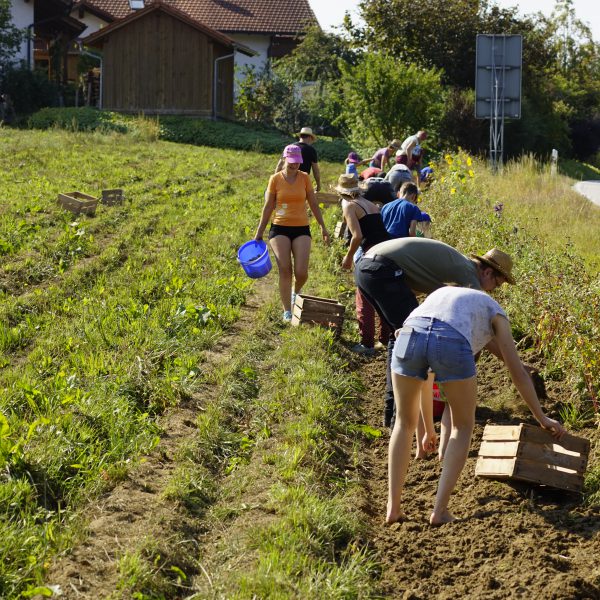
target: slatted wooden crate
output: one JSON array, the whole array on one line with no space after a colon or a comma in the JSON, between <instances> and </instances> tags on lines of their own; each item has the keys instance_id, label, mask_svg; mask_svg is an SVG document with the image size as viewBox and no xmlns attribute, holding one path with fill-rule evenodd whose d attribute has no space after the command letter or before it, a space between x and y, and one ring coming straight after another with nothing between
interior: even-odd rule
<instances>
[{"instance_id":1,"label":"slatted wooden crate","mask_svg":"<svg viewBox=\"0 0 600 600\"><path fill-rule=\"evenodd\" d=\"M334 231L333 237L336 239L343 239L343 237L347 228L345 220L337 221Z\"/></svg>"},{"instance_id":2,"label":"slatted wooden crate","mask_svg":"<svg viewBox=\"0 0 600 600\"><path fill-rule=\"evenodd\" d=\"M64 208L76 214L86 214L92 216L96 215L95 214L99 199L78 191L71 191L73 192L61 193L58 194L58 203Z\"/></svg>"},{"instance_id":3,"label":"slatted wooden crate","mask_svg":"<svg viewBox=\"0 0 600 600\"><path fill-rule=\"evenodd\" d=\"M109 189L105 190L102 190L102 195L101 200L102 204L109 206L118 205L123 204L124 196L123 189Z\"/></svg>"},{"instance_id":4,"label":"slatted wooden crate","mask_svg":"<svg viewBox=\"0 0 600 600\"><path fill-rule=\"evenodd\" d=\"M502 479L519 480L553 487L566 490L580 492L583 486L583 478L587 464L590 447L589 440L568 434L558 443L547 430L526 424L515 426L499 426L489 425L485 427L475 472L476 476Z\"/></svg>"},{"instance_id":5,"label":"slatted wooden crate","mask_svg":"<svg viewBox=\"0 0 600 600\"><path fill-rule=\"evenodd\" d=\"M322 204L326 206L330 206L339 204L341 199L339 194L334 192L320 192L315 193L316 199L318 204Z\"/></svg>"},{"instance_id":6,"label":"slatted wooden crate","mask_svg":"<svg viewBox=\"0 0 600 600\"><path fill-rule=\"evenodd\" d=\"M345 306L335 300L300 294L296 296L295 304L292 308L292 325L298 325L302 323L317 324L334 330L339 334L343 324L345 310Z\"/></svg>"}]
</instances>

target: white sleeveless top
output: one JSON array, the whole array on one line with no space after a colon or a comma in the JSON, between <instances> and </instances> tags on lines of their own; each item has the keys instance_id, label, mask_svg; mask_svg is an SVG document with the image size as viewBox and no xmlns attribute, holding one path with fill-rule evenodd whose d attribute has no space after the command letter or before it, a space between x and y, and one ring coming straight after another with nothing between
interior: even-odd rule
<instances>
[{"instance_id":1,"label":"white sleeveless top","mask_svg":"<svg viewBox=\"0 0 600 600\"><path fill-rule=\"evenodd\" d=\"M485 292L461 287L447 286L438 289L429 295L422 304L412 311L407 320L413 317L432 317L444 322L456 330L467 339L474 354L478 352L493 338L494 334L491 321L494 316L499 314L506 318L506 314L499 304Z\"/></svg>"}]
</instances>

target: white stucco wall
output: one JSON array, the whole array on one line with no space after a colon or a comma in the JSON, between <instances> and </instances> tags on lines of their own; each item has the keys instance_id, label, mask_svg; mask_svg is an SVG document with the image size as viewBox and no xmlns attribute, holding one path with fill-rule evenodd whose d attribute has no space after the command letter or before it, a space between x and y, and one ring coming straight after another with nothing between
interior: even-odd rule
<instances>
[{"instance_id":1,"label":"white stucco wall","mask_svg":"<svg viewBox=\"0 0 600 600\"><path fill-rule=\"evenodd\" d=\"M92 14L86 11L84 17L82 18L79 17L79 10L75 10L71 12L70 16L87 25L87 27L79 36L80 39L92 34L99 30L107 25L107 22Z\"/></svg>"},{"instance_id":2,"label":"white stucco wall","mask_svg":"<svg viewBox=\"0 0 600 600\"><path fill-rule=\"evenodd\" d=\"M23 0L11 0L10 4L11 8L12 21L15 26L20 29L25 30L29 25L33 23L34 18L33 9L33 1L27 2L27 3ZM26 61L27 57L27 42L25 41L21 46L15 58L18 61ZM31 49L31 56L33 56L33 43Z\"/></svg>"},{"instance_id":3,"label":"white stucco wall","mask_svg":"<svg viewBox=\"0 0 600 600\"><path fill-rule=\"evenodd\" d=\"M232 39L258 52L258 55L250 57L236 51L235 61L236 73L236 79L243 68L247 65L252 65L261 70L265 65L268 60L268 51L270 43L270 36L266 35L246 34L225 34Z\"/></svg>"}]
</instances>

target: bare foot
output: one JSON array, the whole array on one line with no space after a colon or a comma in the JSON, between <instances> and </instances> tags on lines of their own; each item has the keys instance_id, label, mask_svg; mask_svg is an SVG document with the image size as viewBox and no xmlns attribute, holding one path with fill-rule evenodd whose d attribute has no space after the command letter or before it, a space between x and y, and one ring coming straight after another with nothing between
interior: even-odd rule
<instances>
[{"instance_id":1,"label":"bare foot","mask_svg":"<svg viewBox=\"0 0 600 600\"><path fill-rule=\"evenodd\" d=\"M449 511L445 510L439 515L434 511L431 515L429 520L431 525L437 526L453 522L458 519L452 515Z\"/></svg>"},{"instance_id":2,"label":"bare foot","mask_svg":"<svg viewBox=\"0 0 600 600\"><path fill-rule=\"evenodd\" d=\"M385 525L389 526L394 524L408 520L407 515L401 511L396 513L388 513L385 520Z\"/></svg>"}]
</instances>

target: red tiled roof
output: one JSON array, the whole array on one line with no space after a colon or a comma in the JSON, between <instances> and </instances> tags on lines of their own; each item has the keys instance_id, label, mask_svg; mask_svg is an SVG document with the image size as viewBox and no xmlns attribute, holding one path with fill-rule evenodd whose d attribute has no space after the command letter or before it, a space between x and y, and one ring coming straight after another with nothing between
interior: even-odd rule
<instances>
[{"instance_id":1,"label":"red tiled roof","mask_svg":"<svg viewBox=\"0 0 600 600\"><path fill-rule=\"evenodd\" d=\"M123 19L116 20L111 24L88 36L82 41L88 45L101 45L101 43L106 36L119 29L138 19L143 18L148 14L157 11L162 11L186 23L219 42L227 47L236 47L241 51L250 55L255 54L254 51L240 44L236 44L233 40L224 34L206 26L191 17L187 14L175 8L168 3L160 1L152 4L148 3L146 8L132 12Z\"/></svg>"},{"instance_id":2,"label":"red tiled roof","mask_svg":"<svg viewBox=\"0 0 600 600\"><path fill-rule=\"evenodd\" d=\"M318 24L316 18L307 0L160 0L165 4L169 4L187 14L193 19L217 31L243 33L274 33L291 35L303 32L308 24ZM85 0L87 5L93 6L117 19L123 18L132 12L128 0ZM146 0L146 5L151 4L153 0Z\"/></svg>"}]
</instances>

